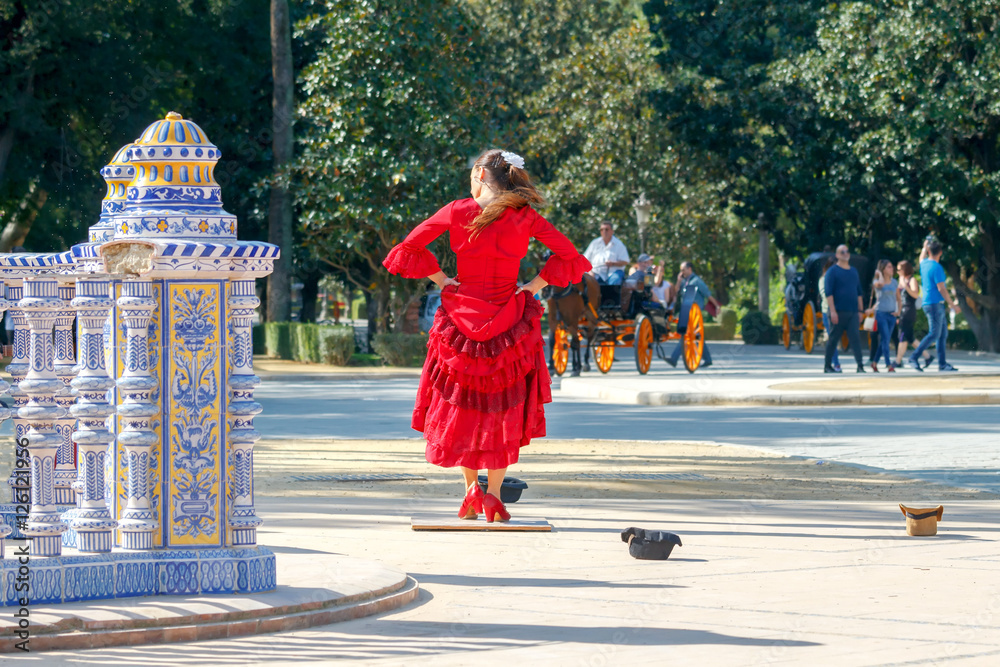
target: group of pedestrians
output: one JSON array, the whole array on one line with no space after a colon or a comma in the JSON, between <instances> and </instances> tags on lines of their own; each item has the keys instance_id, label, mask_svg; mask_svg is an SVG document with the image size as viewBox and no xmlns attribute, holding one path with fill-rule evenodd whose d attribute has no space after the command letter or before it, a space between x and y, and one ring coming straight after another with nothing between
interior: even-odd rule
<instances>
[{"instance_id":1,"label":"group of pedestrians","mask_svg":"<svg viewBox=\"0 0 1000 667\"><path fill-rule=\"evenodd\" d=\"M928 320L929 331L909 356L906 363L912 369L921 372L935 360L927 348L936 345L939 371L948 372L958 370L946 361L948 310L958 313L958 306L947 289L945 272L940 262L944 249L937 240L930 237L924 241L918 264L922 280L918 283L911 263L903 259L895 268L890 260L884 259L879 262L872 283L873 305L867 311L864 306L864 294L857 270L850 265L850 253L846 245L841 245L827 263L819 283L824 325L828 335L824 364L824 373L842 373L837 348L842 336L846 334L860 374L866 372L862 357L860 338L861 318L869 315L874 318L870 364L872 370L877 373L879 360L884 360L887 372L893 372L901 366L908 347L914 343L914 329L919 300ZM891 353L891 341L898 324L898 343L895 357ZM901 279L894 278L897 270Z\"/></svg>"}]
</instances>

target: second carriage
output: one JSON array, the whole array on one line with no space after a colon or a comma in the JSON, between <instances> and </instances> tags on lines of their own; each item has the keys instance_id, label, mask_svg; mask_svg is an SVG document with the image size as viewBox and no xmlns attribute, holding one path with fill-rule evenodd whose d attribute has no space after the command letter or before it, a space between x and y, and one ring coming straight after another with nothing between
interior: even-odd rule
<instances>
[{"instance_id":1,"label":"second carriage","mask_svg":"<svg viewBox=\"0 0 1000 667\"><path fill-rule=\"evenodd\" d=\"M616 348L630 347L634 349L636 368L640 374L649 373L654 353L663 360L668 360L662 345L671 341L682 341L684 367L693 374L701 364L704 351L705 330L703 312L697 304L691 304L686 325L679 330L677 316L652 299L650 287L633 291L626 305L622 305L622 286L600 285L600 302L596 308L589 302L590 316L582 318L578 326L580 342L586 343L599 370L603 373L609 372L614 361ZM553 367L559 376L568 368L571 345L569 328L560 319L556 324L552 353Z\"/></svg>"}]
</instances>

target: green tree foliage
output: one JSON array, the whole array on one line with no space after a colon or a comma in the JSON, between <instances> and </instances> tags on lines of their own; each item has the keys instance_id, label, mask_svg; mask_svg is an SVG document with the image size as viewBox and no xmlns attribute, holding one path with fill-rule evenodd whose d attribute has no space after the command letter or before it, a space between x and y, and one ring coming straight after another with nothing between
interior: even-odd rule
<instances>
[{"instance_id":1,"label":"green tree foliage","mask_svg":"<svg viewBox=\"0 0 1000 667\"><path fill-rule=\"evenodd\" d=\"M647 29L637 20L600 39L584 43L576 42L570 45L565 56L552 60L540 70L547 82L524 100L530 133L526 141L533 164L544 164L549 177L545 183L552 219L561 221L575 243L585 244L595 237L598 222L611 219L619 228L617 234L638 249L638 236L632 203L642 191L653 201L668 202L674 195L673 183L665 177L672 159L667 131L649 101L650 94L666 83L654 61Z\"/></svg>"},{"instance_id":2,"label":"green tree foliage","mask_svg":"<svg viewBox=\"0 0 1000 667\"><path fill-rule=\"evenodd\" d=\"M630 24L635 12L630 3L619 0L596 0L588 3L575 0L465 0L464 4L482 31L482 42L489 69L494 104L491 110L491 130L500 145L524 151L524 145L532 131L525 108L527 98L549 85L553 62L562 59L592 43L599 42ZM532 174L543 181L548 179L547 161L532 160Z\"/></svg>"},{"instance_id":3,"label":"green tree foliage","mask_svg":"<svg viewBox=\"0 0 1000 667\"><path fill-rule=\"evenodd\" d=\"M831 6L818 26L816 45L806 53L775 67L775 79L799 83L813 95L823 115L850 126L852 158L861 179L878 194L878 216L885 226L880 232L888 247L904 257L915 255L925 233L935 232L948 248L944 260L957 289L973 303L959 300L982 349L1000 351L1000 79L1000 1L986 0L900 3L880 0Z\"/></svg>"},{"instance_id":4,"label":"green tree foliage","mask_svg":"<svg viewBox=\"0 0 1000 667\"><path fill-rule=\"evenodd\" d=\"M526 142L534 159L548 166L545 188L551 202L547 212L582 248L595 236L598 221L611 219L618 227L617 235L638 255L640 242L633 202L643 192L652 203L646 250L669 261L671 271L683 260L694 261L706 275L723 279L735 263L742 241L737 219L719 203L721 188L706 182L704 170L696 160L683 159L664 117L654 108L653 95L674 85L656 64L657 50L652 47L647 22L630 17L619 29L590 42L571 42L565 56L553 60L541 69L547 83L524 101L530 134Z\"/></svg>"},{"instance_id":5,"label":"green tree foliage","mask_svg":"<svg viewBox=\"0 0 1000 667\"><path fill-rule=\"evenodd\" d=\"M301 72L300 83L304 95L299 107L299 149L293 171L304 243L321 259L365 291L376 307L369 310L370 331L386 331L391 307L400 323L403 310L420 285L387 275L380 261L417 224L449 201L468 195L468 160L481 145L491 84L482 78L480 43L475 26L455 2L417 3L394 0L333 0L325 4L323 11L298 23L299 38L314 45L318 57Z\"/></svg>"},{"instance_id":6,"label":"green tree foliage","mask_svg":"<svg viewBox=\"0 0 1000 667\"><path fill-rule=\"evenodd\" d=\"M270 69L266 0L191 0L187 2L152 3L130 0L103 3L62 0L0 0L0 223L6 223L31 192L43 191L48 195L25 245L39 251L62 249L86 238L86 229L97 221L105 186L98 172L121 145L135 139L144 127L173 108L201 124L225 156L214 174L223 186L227 209L241 217L241 236L260 237L250 222L260 206L251 186L269 169Z\"/></svg>"},{"instance_id":7,"label":"green tree foliage","mask_svg":"<svg viewBox=\"0 0 1000 667\"><path fill-rule=\"evenodd\" d=\"M862 195L852 174L844 175L846 125L821 117L810 97L793 85L782 85L769 76L769 66L783 58L794 57L815 43L814 29L822 1L796 2L789 0L740 0L728 3L715 0L653 0L644 5L653 31L663 48L658 60L674 85L661 91L657 98L658 107L673 134L706 182L722 183L722 207L730 209L748 224L771 230L779 246L796 255L834 241ZM711 197L703 196L691 205L717 206Z\"/></svg>"}]
</instances>

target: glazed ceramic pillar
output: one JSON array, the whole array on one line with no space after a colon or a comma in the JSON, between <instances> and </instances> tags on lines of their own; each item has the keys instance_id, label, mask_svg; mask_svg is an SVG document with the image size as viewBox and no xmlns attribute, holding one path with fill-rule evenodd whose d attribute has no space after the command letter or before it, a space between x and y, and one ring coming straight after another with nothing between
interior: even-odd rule
<instances>
[{"instance_id":1,"label":"glazed ceramic pillar","mask_svg":"<svg viewBox=\"0 0 1000 667\"><path fill-rule=\"evenodd\" d=\"M54 476L57 452L63 441L56 429L56 421L65 415L65 410L56 401L56 395L64 386L55 373L52 331L58 312L63 306L59 296L58 281L53 278L34 277L23 280L24 296L18 303L26 318L29 329L29 352L30 366L25 379L20 382L20 387L28 398L28 403L18 410L18 415L26 422L31 464L31 508L27 524L22 532L33 539L32 554L38 556L57 556L61 554L62 534L67 528L57 511L55 499Z\"/></svg>"},{"instance_id":2,"label":"glazed ceramic pillar","mask_svg":"<svg viewBox=\"0 0 1000 667\"><path fill-rule=\"evenodd\" d=\"M20 388L20 384L28 373L29 338L27 321L19 304L23 294L23 288L20 284L14 285L7 283L5 287L10 316L15 326L12 343L13 351L12 359L5 369L11 375L13 382L8 391L13 403L15 441L21 440L27 432L27 426L25 420L19 416L19 409L27 405L28 397ZM11 487L11 501L16 502L17 490L30 488L29 480L14 466L7 484Z\"/></svg>"},{"instance_id":3,"label":"glazed ceramic pillar","mask_svg":"<svg viewBox=\"0 0 1000 667\"><path fill-rule=\"evenodd\" d=\"M255 442L261 438L260 433L254 429L253 418L262 411L261 405L253 400L254 389L261 382L253 372L252 342L251 333L253 315L260 302L255 293L255 282L251 279L231 281L228 307L231 335L229 358L230 362L229 395L227 415L231 462L229 486L233 496L233 504L229 520L233 546L256 546L256 531L263 521L255 515L253 492L253 450Z\"/></svg>"},{"instance_id":4,"label":"glazed ceramic pillar","mask_svg":"<svg viewBox=\"0 0 1000 667\"><path fill-rule=\"evenodd\" d=\"M57 505L71 505L76 503L75 492L72 486L77 477L77 462L76 447L72 438L76 422L69 410L76 400L71 383L76 373L75 348L73 338L73 329L76 313L71 303L75 295L75 284L60 280L59 289L59 297L63 306L57 313L55 323L54 364L56 376L63 382L64 388L56 395L56 402L65 409L65 417L56 421L56 429L62 439L62 443L57 453L55 475L55 495Z\"/></svg>"},{"instance_id":5,"label":"glazed ceramic pillar","mask_svg":"<svg viewBox=\"0 0 1000 667\"><path fill-rule=\"evenodd\" d=\"M79 317L78 339L80 370L72 384L79 397L77 403L70 408L70 412L78 421L78 427L72 435L78 449L78 478L77 483L79 510L70 523L78 535L78 550L84 552L110 552L113 544L113 529L117 526L109 511L105 496L106 455L114 437L107 425L107 420L116 410L108 401L108 391L115 385L106 368L105 347L105 325L116 302L111 297L111 281L106 278L79 278L76 284L76 297L71 301Z\"/></svg>"},{"instance_id":6,"label":"glazed ceramic pillar","mask_svg":"<svg viewBox=\"0 0 1000 667\"><path fill-rule=\"evenodd\" d=\"M117 439L123 450L122 456L127 467L126 505L117 524L122 536L121 547L132 550L153 548L153 533L158 526L150 505L149 469L151 461L151 450L158 438L151 428L150 421L159 411L151 399L151 393L159 385L149 372L149 325L156 303L152 296L152 283L146 279L133 279L122 282L121 295L117 300L119 316L126 326L124 373L117 381L118 409L122 426Z\"/></svg>"},{"instance_id":7,"label":"glazed ceramic pillar","mask_svg":"<svg viewBox=\"0 0 1000 667\"><path fill-rule=\"evenodd\" d=\"M256 304L252 282L271 273L280 250L272 244L237 240L237 218L223 209L221 188L213 173L222 154L197 124L172 111L146 128L124 155L136 175L127 187L123 209L113 217L115 230L113 240L73 247L79 270L143 277L151 282L151 297L156 304L149 325L150 375L158 384L151 397L158 411L148 427L156 436L149 469L150 504L157 527L153 546L174 549L216 549L255 544L258 521L253 504L253 445L257 436L251 422L259 407L253 400L254 379L250 362L249 320ZM129 420L119 411L114 475L116 507L111 512L121 518L128 474L121 436ZM122 375L123 330L115 324L117 375ZM119 383L119 405L124 405L124 387Z\"/></svg>"}]
</instances>

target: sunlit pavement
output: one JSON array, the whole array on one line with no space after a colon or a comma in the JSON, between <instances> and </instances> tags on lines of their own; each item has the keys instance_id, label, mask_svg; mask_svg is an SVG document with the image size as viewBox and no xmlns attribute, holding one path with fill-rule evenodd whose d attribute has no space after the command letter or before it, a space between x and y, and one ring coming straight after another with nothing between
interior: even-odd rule
<instances>
[{"instance_id":1,"label":"sunlit pavement","mask_svg":"<svg viewBox=\"0 0 1000 667\"><path fill-rule=\"evenodd\" d=\"M266 522L259 537L281 554L334 553L380 561L413 575L423 591L411 607L369 618L287 633L183 644L113 648L84 652L34 654L18 659L47 665L290 665L294 664L481 665L868 665L995 664L1000 658L1000 559L996 555L1000 502L951 502L936 538L907 537L899 510L886 503L741 501L527 500L510 508L522 518L547 518L557 529L552 534L411 532L408 517L415 511L449 513L454 503L414 496L407 498L262 498L257 505ZM618 533L629 525L678 532L683 542L665 562L632 559Z\"/></svg>"},{"instance_id":2,"label":"sunlit pavement","mask_svg":"<svg viewBox=\"0 0 1000 667\"><path fill-rule=\"evenodd\" d=\"M559 390L560 379L555 379L554 403L547 407L547 432L550 437L561 438L710 441L759 447L791 455L848 463L901 472L927 480L1000 492L1000 407L987 405L921 405L868 406L840 405L780 406L646 406L568 397ZM265 409L254 423L266 437L326 437L380 439L420 437L408 424L418 381L413 377L310 381L264 381L255 395ZM641 379L624 349L607 377L591 371L596 380L637 383L662 378L677 382L724 383L731 379L769 384L786 383L795 379L822 380L829 376L814 372L817 358L775 347L749 349L737 344L715 344L716 364L707 372L690 375L656 361L650 374ZM961 375L976 373L989 380L1000 372L998 358L964 355Z\"/></svg>"}]
</instances>

